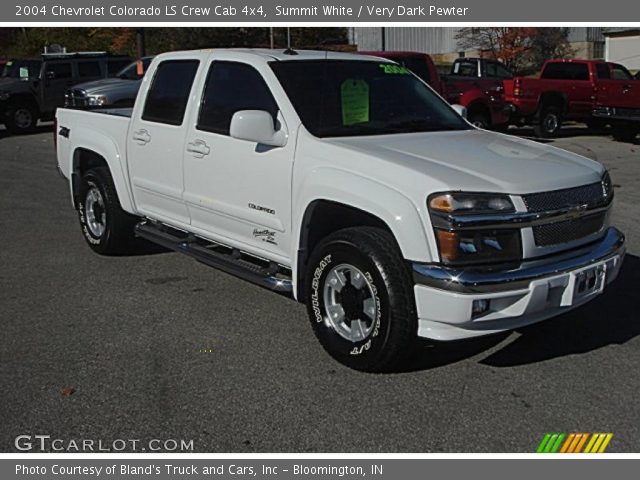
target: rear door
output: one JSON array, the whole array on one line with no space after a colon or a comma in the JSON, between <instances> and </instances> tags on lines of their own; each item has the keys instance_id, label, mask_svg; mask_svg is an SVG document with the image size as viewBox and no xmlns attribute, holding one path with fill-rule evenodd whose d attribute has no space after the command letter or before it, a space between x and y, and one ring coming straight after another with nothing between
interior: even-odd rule
<instances>
[{"instance_id":1,"label":"rear door","mask_svg":"<svg viewBox=\"0 0 640 480\"><path fill-rule=\"evenodd\" d=\"M291 180L295 145L291 140L283 147L271 147L253 142L232 138L229 133L232 116L239 110L260 110L269 112L276 127L285 123L263 74L251 65L240 62L214 59L210 64L203 88L202 104L196 120L189 130L184 154L185 188L184 198L189 208L193 230L205 232L210 238L250 251L272 253L271 259L285 263L289 255L291 224Z\"/></svg>"},{"instance_id":2,"label":"rear door","mask_svg":"<svg viewBox=\"0 0 640 480\"><path fill-rule=\"evenodd\" d=\"M148 217L174 224L189 224L189 214L182 198L184 189L183 172L183 152L186 130L185 123L192 109L197 108L198 96L192 92L194 81L201 61L196 55L161 61L151 74L150 84L143 101L136 102L127 139L127 157L134 198L139 211Z\"/></svg>"}]
</instances>

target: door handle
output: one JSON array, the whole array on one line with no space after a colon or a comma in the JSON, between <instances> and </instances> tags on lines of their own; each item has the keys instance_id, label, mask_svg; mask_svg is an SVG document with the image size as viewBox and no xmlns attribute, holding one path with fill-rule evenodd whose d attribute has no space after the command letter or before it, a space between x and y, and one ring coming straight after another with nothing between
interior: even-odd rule
<instances>
[{"instance_id":1,"label":"door handle","mask_svg":"<svg viewBox=\"0 0 640 480\"><path fill-rule=\"evenodd\" d=\"M196 158L201 158L210 153L210 147L202 140L197 139L193 142L188 143L186 148L187 152L192 153Z\"/></svg>"},{"instance_id":2,"label":"door handle","mask_svg":"<svg viewBox=\"0 0 640 480\"><path fill-rule=\"evenodd\" d=\"M132 136L133 140L137 142L140 145L144 145L150 142L151 141L151 137L148 131L144 129L140 129L142 130L135 131Z\"/></svg>"}]
</instances>

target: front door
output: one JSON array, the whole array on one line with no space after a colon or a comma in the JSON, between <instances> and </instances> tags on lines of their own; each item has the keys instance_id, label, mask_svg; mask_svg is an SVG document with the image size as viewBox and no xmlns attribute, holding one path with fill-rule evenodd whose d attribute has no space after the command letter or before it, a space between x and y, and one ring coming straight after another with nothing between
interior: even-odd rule
<instances>
[{"instance_id":1,"label":"front door","mask_svg":"<svg viewBox=\"0 0 640 480\"><path fill-rule=\"evenodd\" d=\"M271 113L276 127L285 125L279 109L261 73L248 64L214 60L210 65L204 88L202 104L197 120L187 135L184 161L185 177L185 200L189 208L193 228L207 233L212 239L228 243L251 252L271 252L270 259L283 259L289 256L291 224L291 186L294 146L291 140L283 147L272 147L230 137L229 133L231 120L234 113L241 110L262 110Z\"/></svg>"},{"instance_id":2,"label":"front door","mask_svg":"<svg viewBox=\"0 0 640 480\"><path fill-rule=\"evenodd\" d=\"M44 69L44 77L41 82L42 88L42 104L41 109L44 114L54 113L56 109L64 105L65 91L74 84L74 74L71 61L46 61Z\"/></svg>"},{"instance_id":3,"label":"front door","mask_svg":"<svg viewBox=\"0 0 640 480\"><path fill-rule=\"evenodd\" d=\"M193 84L199 65L199 59L168 60L160 63L155 71L143 105L136 105L129 131L127 142L127 153L133 193L137 208L143 214L156 220L185 224L189 224L189 215L182 197L184 188L183 167L182 163L186 129L183 125L190 114L194 102L189 101Z\"/></svg>"}]
</instances>

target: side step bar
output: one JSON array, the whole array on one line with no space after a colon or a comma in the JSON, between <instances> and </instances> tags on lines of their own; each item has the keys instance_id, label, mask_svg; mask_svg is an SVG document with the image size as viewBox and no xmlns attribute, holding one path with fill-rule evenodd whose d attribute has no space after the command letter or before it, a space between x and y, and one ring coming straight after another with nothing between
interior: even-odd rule
<instances>
[{"instance_id":1,"label":"side step bar","mask_svg":"<svg viewBox=\"0 0 640 480\"><path fill-rule=\"evenodd\" d=\"M263 287L284 294L291 294L293 288L289 270L273 262L257 258L233 248L218 244L167 226L147 221L143 221L135 226L135 234L140 237L169 249L186 254L205 264Z\"/></svg>"}]
</instances>

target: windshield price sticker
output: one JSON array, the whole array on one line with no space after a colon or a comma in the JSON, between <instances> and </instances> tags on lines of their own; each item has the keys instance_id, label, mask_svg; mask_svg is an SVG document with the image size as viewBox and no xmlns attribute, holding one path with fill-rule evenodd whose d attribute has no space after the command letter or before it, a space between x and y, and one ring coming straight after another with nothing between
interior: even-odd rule
<instances>
[{"instance_id":1,"label":"windshield price sticker","mask_svg":"<svg viewBox=\"0 0 640 480\"><path fill-rule=\"evenodd\" d=\"M385 74L411 74L411 72L408 68L393 64L379 64L380 68L382 68Z\"/></svg>"},{"instance_id":2,"label":"windshield price sticker","mask_svg":"<svg viewBox=\"0 0 640 480\"><path fill-rule=\"evenodd\" d=\"M369 122L369 86L364 80L356 79L347 79L342 83L341 88L342 121L345 126L361 123Z\"/></svg>"}]
</instances>

